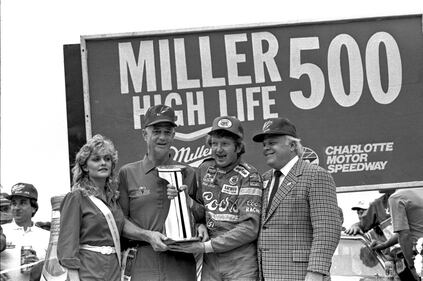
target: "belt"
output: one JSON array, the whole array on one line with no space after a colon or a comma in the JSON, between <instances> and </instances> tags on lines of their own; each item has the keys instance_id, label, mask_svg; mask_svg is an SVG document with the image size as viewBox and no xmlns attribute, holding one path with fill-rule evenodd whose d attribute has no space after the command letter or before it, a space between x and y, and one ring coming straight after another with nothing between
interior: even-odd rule
<instances>
[{"instance_id":1,"label":"belt","mask_svg":"<svg viewBox=\"0 0 423 281\"><path fill-rule=\"evenodd\" d=\"M96 252L103 254L108 255L116 253L116 251L115 247L109 246L93 246L86 244L82 244L81 246L80 244L80 249L82 249L91 251Z\"/></svg>"}]
</instances>

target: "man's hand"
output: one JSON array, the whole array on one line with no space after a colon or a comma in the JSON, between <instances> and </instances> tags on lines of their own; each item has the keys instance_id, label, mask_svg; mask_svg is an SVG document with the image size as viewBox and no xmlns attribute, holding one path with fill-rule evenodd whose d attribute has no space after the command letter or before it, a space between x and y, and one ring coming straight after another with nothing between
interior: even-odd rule
<instances>
[{"instance_id":1,"label":"man's hand","mask_svg":"<svg viewBox=\"0 0 423 281\"><path fill-rule=\"evenodd\" d=\"M39 260L35 253L36 252L32 250L31 253L32 254L27 255L25 258L25 264L32 263L34 263L38 261Z\"/></svg>"},{"instance_id":2,"label":"man's hand","mask_svg":"<svg viewBox=\"0 0 423 281\"><path fill-rule=\"evenodd\" d=\"M168 199L172 200L173 199L177 196L179 192L177 188L174 186L170 184L168 184L167 187L167 193Z\"/></svg>"},{"instance_id":3,"label":"man's hand","mask_svg":"<svg viewBox=\"0 0 423 281\"><path fill-rule=\"evenodd\" d=\"M351 235L364 234L362 230L358 224L356 223L357 224L353 224L350 228L345 231L346 234Z\"/></svg>"},{"instance_id":4,"label":"man's hand","mask_svg":"<svg viewBox=\"0 0 423 281\"><path fill-rule=\"evenodd\" d=\"M202 242L208 241L209 240L209 236L208 234L207 227L203 224L199 224L201 225L198 225L197 229L198 233L198 237L200 238Z\"/></svg>"},{"instance_id":5,"label":"man's hand","mask_svg":"<svg viewBox=\"0 0 423 281\"><path fill-rule=\"evenodd\" d=\"M323 275L319 273L315 272L307 272L306 276L305 277L305 281L323 281Z\"/></svg>"},{"instance_id":6,"label":"man's hand","mask_svg":"<svg viewBox=\"0 0 423 281\"><path fill-rule=\"evenodd\" d=\"M168 246L170 250L179 252L190 253L204 253L205 251L205 247L203 242L184 242L180 243L176 242L177 243L171 244Z\"/></svg>"},{"instance_id":7,"label":"man's hand","mask_svg":"<svg viewBox=\"0 0 423 281\"><path fill-rule=\"evenodd\" d=\"M179 189L176 187L170 184L168 184L167 187L167 195L170 200L174 198L178 195L178 193L187 189L187 185L181 185L180 184Z\"/></svg>"},{"instance_id":8,"label":"man's hand","mask_svg":"<svg viewBox=\"0 0 423 281\"><path fill-rule=\"evenodd\" d=\"M173 199L177 196L179 192L183 192L184 191L188 188L187 185L180 185L179 190L174 186L170 184L168 184L167 187L167 195L168 199L172 200ZM186 196L187 203L188 207L192 208L193 203L192 199L188 196Z\"/></svg>"},{"instance_id":9,"label":"man's hand","mask_svg":"<svg viewBox=\"0 0 423 281\"><path fill-rule=\"evenodd\" d=\"M149 234L149 238L148 241L151 245L154 251L160 252L169 250L169 249L165 243L162 241L166 241L168 239L166 236L159 232L155 231L151 231Z\"/></svg>"}]
</instances>

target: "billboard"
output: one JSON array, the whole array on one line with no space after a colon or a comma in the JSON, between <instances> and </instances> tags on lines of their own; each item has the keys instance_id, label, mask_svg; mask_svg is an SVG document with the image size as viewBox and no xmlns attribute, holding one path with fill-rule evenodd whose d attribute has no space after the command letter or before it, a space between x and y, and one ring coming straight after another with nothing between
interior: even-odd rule
<instances>
[{"instance_id":1,"label":"billboard","mask_svg":"<svg viewBox=\"0 0 423 281\"><path fill-rule=\"evenodd\" d=\"M143 116L149 106L163 103L173 107L177 115L177 132L172 150L175 160L195 166L211 154L205 143L205 137L215 116L233 115L241 120L245 131L246 154L242 157L263 172L267 169L260 144L252 142L252 136L260 131L267 118L286 117L294 123L306 149L304 157L328 170L334 178L339 191L366 190L395 187L423 186L423 167L420 162L423 157L423 55L422 15L403 16L288 24L262 24L213 28L81 36L81 49L86 131L87 137L100 133L112 139L118 148L120 165L141 159L145 153L145 145L141 134Z\"/></svg>"}]
</instances>

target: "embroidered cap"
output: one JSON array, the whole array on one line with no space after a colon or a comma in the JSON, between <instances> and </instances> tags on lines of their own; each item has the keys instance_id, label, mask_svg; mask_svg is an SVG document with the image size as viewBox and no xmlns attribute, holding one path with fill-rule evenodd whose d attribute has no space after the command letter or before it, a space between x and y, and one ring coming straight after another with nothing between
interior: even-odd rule
<instances>
[{"instance_id":1,"label":"embroidered cap","mask_svg":"<svg viewBox=\"0 0 423 281\"><path fill-rule=\"evenodd\" d=\"M289 135L298 139L295 126L287 119L285 118L274 118L276 119L272 119L266 120L264 124L261 132L257 134L253 137L253 141L258 142L263 142L265 136L270 135Z\"/></svg>"},{"instance_id":2,"label":"embroidered cap","mask_svg":"<svg viewBox=\"0 0 423 281\"><path fill-rule=\"evenodd\" d=\"M365 210L369 208L369 203L365 200L360 200L350 209L354 210L358 210L362 209Z\"/></svg>"},{"instance_id":3,"label":"embroidered cap","mask_svg":"<svg viewBox=\"0 0 423 281\"><path fill-rule=\"evenodd\" d=\"M147 111L144 116L144 128L145 128L152 125L160 123L165 122L171 123L172 126L176 127L176 118L174 110L170 107L166 105L154 105L156 106L151 106Z\"/></svg>"},{"instance_id":4,"label":"embroidered cap","mask_svg":"<svg viewBox=\"0 0 423 281\"><path fill-rule=\"evenodd\" d=\"M242 129L241 123L237 118L230 116L222 116L214 119L211 131L208 133L209 135L216 131L221 130L223 130L231 133L241 138L243 138L244 134L243 127Z\"/></svg>"},{"instance_id":5,"label":"embroidered cap","mask_svg":"<svg viewBox=\"0 0 423 281\"><path fill-rule=\"evenodd\" d=\"M24 183L18 183L11 187L11 194L9 195L9 199L11 199L15 196L20 196L30 198L37 200L38 198L38 194L37 190L32 184Z\"/></svg>"}]
</instances>

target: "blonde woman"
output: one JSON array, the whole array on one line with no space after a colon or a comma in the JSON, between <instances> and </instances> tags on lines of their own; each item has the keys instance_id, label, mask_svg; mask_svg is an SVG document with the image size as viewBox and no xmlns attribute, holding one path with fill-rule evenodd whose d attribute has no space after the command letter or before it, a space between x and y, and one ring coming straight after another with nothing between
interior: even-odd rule
<instances>
[{"instance_id":1,"label":"blonde woman","mask_svg":"<svg viewBox=\"0 0 423 281\"><path fill-rule=\"evenodd\" d=\"M114 169L118 159L116 149L111 141L100 135L96 135L80 149L76 156L75 165L72 170L73 174L73 182L72 191L65 196L61 206L61 214L60 231L58 241L58 257L62 266L68 269L70 280L102 280L115 281L120 280L120 248L119 237L124 225L124 216L117 202L118 196L114 181ZM114 227L108 225L112 224L114 220Z\"/></svg>"}]
</instances>

